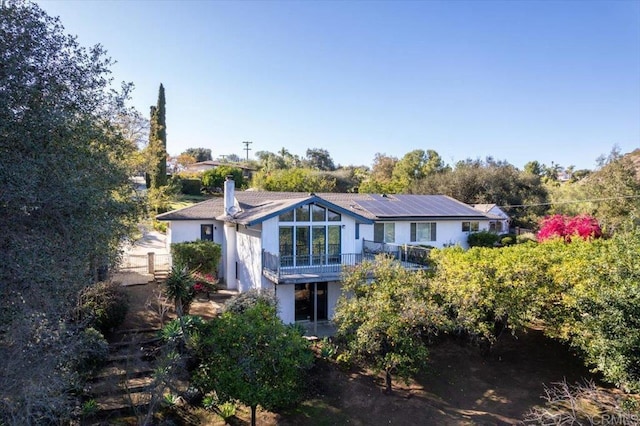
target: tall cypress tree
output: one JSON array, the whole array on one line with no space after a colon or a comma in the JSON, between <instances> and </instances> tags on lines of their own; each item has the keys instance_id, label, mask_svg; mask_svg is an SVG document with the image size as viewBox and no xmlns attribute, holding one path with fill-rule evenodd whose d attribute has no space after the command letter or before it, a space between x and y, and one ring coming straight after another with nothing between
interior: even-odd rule
<instances>
[{"instance_id":1,"label":"tall cypress tree","mask_svg":"<svg viewBox=\"0 0 640 426\"><path fill-rule=\"evenodd\" d=\"M160 83L157 105L150 108L150 123L149 146L153 160L153 167L150 173L150 187L157 188L167 185L166 162L166 125L165 94L163 85Z\"/></svg>"}]
</instances>

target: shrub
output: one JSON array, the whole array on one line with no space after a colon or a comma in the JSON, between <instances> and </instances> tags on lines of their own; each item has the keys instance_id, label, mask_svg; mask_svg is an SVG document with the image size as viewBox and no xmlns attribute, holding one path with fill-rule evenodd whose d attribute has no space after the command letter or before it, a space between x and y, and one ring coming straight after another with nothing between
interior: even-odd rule
<instances>
[{"instance_id":1,"label":"shrub","mask_svg":"<svg viewBox=\"0 0 640 426\"><path fill-rule=\"evenodd\" d=\"M200 195L201 193L202 181L197 178L183 178L180 180L181 184L181 193L188 195Z\"/></svg>"},{"instance_id":2,"label":"shrub","mask_svg":"<svg viewBox=\"0 0 640 426\"><path fill-rule=\"evenodd\" d=\"M184 333L186 332L189 340L197 338L199 328L205 323L200 316L184 315L181 320L179 319L174 319L165 325L160 332L160 336L164 342L174 345L180 345L185 339Z\"/></svg>"},{"instance_id":3,"label":"shrub","mask_svg":"<svg viewBox=\"0 0 640 426\"><path fill-rule=\"evenodd\" d=\"M154 230L160 232L164 234L166 234L168 226L166 222L162 222L154 219L152 225Z\"/></svg>"},{"instance_id":4,"label":"shrub","mask_svg":"<svg viewBox=\"0 0 640 426\"><path fill-rule=\"evenodd\" d=\"M209 273L215 275L217 267L221 257L221 246L211 241L201 240L171 244L171 253L175 264L181 265L192 271L198 271L206 274Z\"/></svg>"},{"instance_id":5,"label":"shrub","mask_svg":"<svg viewBox=\"0 0 640 426\"><path fill-rule=\"evenodd\" d=\"M500 237L496 234L488 231L478 231L480 232L471 233L468 237L468 243L470 247L492 247L498 242Z\"/></svg>"},{"instance_id":6,"label":"shrub","mask_svg":"<svg viewBox=\"0 0 640 426\"><path fill-rule=\"evenodd\" d=\"M537 242L537 239L534 233L524 233L516 236L516 240L517 244L520 244L529 242L533 242L533 243Z\"/></svg>"},{"instance_id":7,"label":"shrub","mask_svg":"<svg viewBox=\"0 0 640 426\"><path fill-rule=\"evenodd\" d=\"M89 376L103 366L107 359L109 352L108 344L103 335L97 330L93 328L87 328L81 333L78 347L74 352L73 368L84 377Z\"/></svg>"},{"instance_id":8,"label":"shrub","mask_svg":"<svg viewBox=\"0 0 640 426\"><path fill-rule=\"evenodd\" d=\"M81 290L80 297L79 315L81 319L87 322L87 326L92 327L99 331L105 335L121 324L124 320L128 309L128 299L118 283L108 282L100 282Z\"/></svg>"},{"instance_id":9,"label":"shrub","mask_svg":"<svg viewBox=\"0 0 640 426\"><path fill-rule=\"evenodd\" d=\"M516 244L516 235L514 234L504 233L506 234L500 234L499 237L500 245L501 243L504 247L505 246Z\"/></svg>"},{"instance_id":10,"label":"shrub","mask_svg":"<svg viewBox=\"0 0 640 426\"><path fill-rule=\"evenodd\" d=\"M274 308L277 308L277 299L274 291L262 289L252 289L246 292L241 293L228 300L225 304L224 309L225 312L241 313L252 307L256 306L260 303L263 303Z\"/></svg>"},{"instance_id":11,"label":"shrub","mask_svg":"<svg viewBox=\"0 0 640 426\"><path fill-rule=\"evenodd\" d=\"M602 234L601 228L596 218L586 215L581 215L572 217L556 214L556 215L545 217L540 224L540 230L538 234L538 240L543 241L556 238L563 238L566 242L570 242L572 237L578 236L583 239L601 238Z\"/></svg>"},{"instance_id":12,"label":"shrub","mask_svg":"<svg viewBox=\"0 0 640 426\"><path fill-rule=\"evenodd\" d=\"M233 176L236 188L241 188L244 183L244 181L242 169L236 167L226 166L221 166L205 171L202 176L202 185L210 191L214 191L223 188L225 179L229 175Z\"/></svg>"}]
</instances>

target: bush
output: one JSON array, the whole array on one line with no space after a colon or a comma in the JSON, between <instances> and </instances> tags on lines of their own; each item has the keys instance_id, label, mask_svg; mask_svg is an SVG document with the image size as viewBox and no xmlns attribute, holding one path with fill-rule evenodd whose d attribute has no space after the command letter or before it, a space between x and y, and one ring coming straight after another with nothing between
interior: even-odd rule
<instances>
[{"instance_id":1,"label":"bush","mask_svg":"<svg viewBox=\"0 0 640 426\"><path fill-rule=\"evenodd\" d=\"M74 353L73 368L83 376L87 377L96 372L99 368L103 366L107 359L109 352L108 344L103 335L97 330L93 328L86 328L81 335L77 350Z\"/></svg>"},{"instance_id":2,"label":"bush","mask_svg":"<svg viewBox=\"0 0 640 426\"><path fill-rule=\"evenodd\" d=\"M531 233L524 233L516 236L516 240L517 244L519 244L531 242L535 243L537 242L537 238L535 234Z\"/></svg>"},{"instance_id":3,"label":"bush","mask_svg":"<svg viewBox=\"0 0 640 426\"><path fill-rule=\"evenodd\" d=\"M512 245L516 243L516 235L514 234L501 234L499 237L500 244L504 246Z\"/></svg>"},{"instance_id":4,"label":"bush","mask_svg":"<svg viewBox=\"0 0 640 426\"><path fill-rule=\"evenodd\" d=\"M243 313L248 309L257 305L262 302L267 305L277 309L277 299L274 291L262 289L252 289L248 291L237 295L227 301L224 306L224 312Z\"/></svg>"},{"instance_id":5,"label":"bush","mask_svg":"<svg viewBox=\"0 0 640 426\"><path fill-rule=\"evenodd\" d=\"M492 247L498 242L500 237L496 234L492 232L486 231L479 231L481 232L476 232L469 235L467 240L470 247Z\"/></svg>"},{"instance_id":6,"label":"bush","mask_svg":"<svg viewBox=\"0 0 640 426\"><path fill-rule=\"evenodd\" d=\"M184 331L188 334L189 340L197 336L199 328L205 323L200 316L185 315L182 319L174 319L164 326L160 332L160 336L165 343L176 345L184 341Z\"/></svg>"},{"instance_id":7,"label":"bush","mask_svg":"<svg viewBox=\"0 0 640 426\"><path fill-rule=\"evenodd\" d=\"M154 230L160 232L164 234L166 234L167 230L168 227L167 222L162 222L154 219L152 225Z\"/></svg>"},{"instance_id":8,"label":"bush","mask_svg":"<svg viewBox=\"0 0 640 426\"><path fill-rule=\"evenodd\" d=\"M209 273L216 275L216 270L221 257L221 246L211 241L201 240L179 243L171 243L171 253L173 258L174 264L182 265L191 271L198 271L206 274Z\"/></svg>"},{"instance_id":9,"label":"bush","mask_svg":"<svg viewBox=\"0 0 640 426\"><path fill-rule=\"evenodd\" d=\"M201 190L202 184L201 180L197 178L193 178L189 179L184 178L180 180L181 184L181 193L188 195L201 195Z\"/></svg>"},{"instance_id":10,"label":"bush","mask_svg":"<svg viewBox=\"0 0 640 426\"><path fill-rule=\"evenodd\" d=\"M105 336L124 321L128 308L128 301L127 296L121 289L120 284L111 282L100 282L81 290L80 297L79 316L81 320L86 321L86 326L95 328Z\"/></svg>"}]
</instances>

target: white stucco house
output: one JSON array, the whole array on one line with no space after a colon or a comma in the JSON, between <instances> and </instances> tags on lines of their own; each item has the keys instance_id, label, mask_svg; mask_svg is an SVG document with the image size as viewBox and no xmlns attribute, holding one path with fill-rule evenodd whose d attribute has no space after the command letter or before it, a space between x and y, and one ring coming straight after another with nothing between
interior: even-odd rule
<instances>
[{"instance_id":1,"label":"white stucco house","mask_svg":"<svg viewBox=\"0 0 640 426\"><path fill-rule=\"evenodd\" d=\"M510 229L510 217L499 207L495 204L475 204L471 206L486 215L490 219L489 226L489 231L499 233L508 233Z\"/></svg>"},{"instance_id":2,"label":"white stucco house","mask_svg":"<svg viewBox=\"0 0 640 426\"><path fill-rule=\"evenodd\" d=\"M219 274L226 288L243 292L253 288L266 288L274 290L279 303L280 316L284 322L316 322L331 319L341 291L342 266L357 264L381 251L387 252L408 268L425 268L426 247L442 247L457 244L466 248L468 234L476 230L488 230L492 219L486 214L452 198L440 195L392 195L328 193L316 194L250 191L236 191L233 179L225 181L224 196L210 199L192 206L158 215L156 219L168 222L167 244L204 239L222 244L222 257Z\"/></svg>"}]
</instances>

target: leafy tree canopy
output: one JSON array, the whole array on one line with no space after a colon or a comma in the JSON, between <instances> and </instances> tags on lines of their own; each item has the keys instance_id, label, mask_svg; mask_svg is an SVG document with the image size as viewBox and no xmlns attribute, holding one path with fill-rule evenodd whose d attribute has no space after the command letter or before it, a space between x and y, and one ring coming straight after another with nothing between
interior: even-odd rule
<instances>
[{"instance_id":1,"label":"leafy tree canopy","mask_svg":"<svg viewBox=\"0 0 640 426\"><path fill-rule=\"evenodd\" d=\"M190 156L194 158L195 162L212 161L212 153L211 149L205 148L189 148L182 153Z\"/></svg>"},{"instance_id":2,"label":"leafy tree canopy","mask_svg":"<svg viewBox=\"0 0 640 426\"><path fill-rule=\"evenodd\" d=\"M0 218L0 249L2 256L0 267L0 294L4 308L0 314L0 357L6 361L0 368L0 398L2 405L0 423L34 424L36 414L39 422L59 423L68 416L73 407L71 373L62 368L75 335L72 330L63 330L64 322L75 305L79 290L94 282L107 265L115 263L120 242L128 236L137 218L137 209L129 180L131 172L127 159L136 148L122 125L133 111L125 107L128 85L118 92L109 90L111 60L99 45L88 49L79 45L75 38L65 34L59 20L50 17L35 3L9 0L0 3L0 202L3 213Z\"/></svg>"},{"instance_id":3,"label":"leafy tree canopy","mask_svg":"<svg viewBox=\"0 0 640 426\"><path fill-rule=\"evenodd\" d=\"M293 327L284 325L278 317L275 306L257 298L254 306L245 306L240 310L227 310L219 317L214 319L203 328L200 334L201 342L197 352L201 358L201 364L195 375L195 383L204 393L214 391L222 401L239 401L252 409L252 425L255 425L255 415L257 406L272 409L282 408L293 405L301 399L304 384L305 370L312 365L313 357L307 342Z\"/></svg>"},{"instance_id":4,"label":"leafy tree canopy","mask_svg":"<svg viewBox=\"0 0 640 426\"><path fill-rule=\"evenodd\" d=\"M370 366L376 371L385 373L387 393L392 391L392 375L407 379L421 368L425 367L428 359L428 351L426 345L437 333L447 328L447 318L442 308L434 302L425 274L407 270L396 262L381 256L373 263L364 263L355 267L344 277L343 294L337 305L334 320L338 327L338 338L346 341L345 356Z\"/></svg>"}]
</instances>

